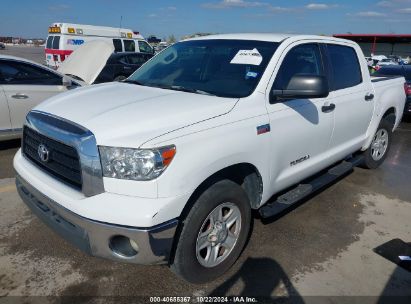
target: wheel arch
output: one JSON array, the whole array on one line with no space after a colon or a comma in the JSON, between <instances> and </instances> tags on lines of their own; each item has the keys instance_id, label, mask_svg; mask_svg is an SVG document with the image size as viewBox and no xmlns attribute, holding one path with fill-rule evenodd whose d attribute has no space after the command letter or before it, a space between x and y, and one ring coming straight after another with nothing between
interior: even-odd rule
<instances>
[{"instance_id":1,"label":"wheel arch","mask_svg":"<svg viewBox=\"0 0 411 304\"><path fill-rule=\"evenodd\" d=\"M393 128L394 128L396 120L397 115L396 111L398 110L394 107L389 107L382 116L382 120L385 119L386 119L391 123Z\"/></svg>"},{"instance_id":2,"label":"wheel arch","mask_svg":"<svg viewBox=\"0 0 411 304\"><path fill-rule=\"evenodd\" d=\"M394 106L390 106L384 111L379 112L379 115L375 116L375 120L378 120L371 123L371 124L367 132L367 139L361 149L361 151L365 151L370 146L375 133L380 123L383 119L388 119L390 122L392 126L392 131L393 131L396 125L397 117L398 117L397 108Z\"/></svg>"},{"instance_id":3,"label":"wheel arch","mask_svg":"<svg viewBox=\"0 0 411 304\"><path fill-rule=\"evenodd\" d=\"M246 193L250 201L250 206L255 209L259 207L262 198L263 190L263 179L257 167L250 163L238 163L226 167L214 173L208 177L199 184L191 195L183 209L179 217L180 221L175 234L172 247L169 258L168 263L172 264L174 260L175 250L184 224L184 220L190 211L195 202L204 191L217 182L227 179L232 181L242 187Z\"/></svg>"},{"instance_id":4,"label":"wheel arch","mask_svg":"<svg viewBox=\"0 0 411 304\"><path fill-rule=\"evenodd\" d=\"M238 163L224 168L212 174L199 184L191 195L186 205L183 210L182 215L184 215L185 209L189 209L191 204L208 188L213 184L219 181L226 179L230 180L241 186L246 193L250 201L251 208L257 208L261 202L263 190L263 179L258 169L253 164L247 163Z\"/></svg>"}]
</instances>

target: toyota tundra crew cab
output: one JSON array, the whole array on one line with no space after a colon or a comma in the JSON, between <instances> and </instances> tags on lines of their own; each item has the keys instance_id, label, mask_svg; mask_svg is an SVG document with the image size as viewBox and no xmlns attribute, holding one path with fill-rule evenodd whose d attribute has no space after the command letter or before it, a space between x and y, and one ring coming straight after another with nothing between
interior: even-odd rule
<instances>
[{"instance_id":1,"label":"toyota tundra crew cab","mask_svg":"<svg viewBox=\"0 0 411 304\"><path fill-rule=\"evenodd\" d=\"M370 77L366 61L358 45L353 42L329 37L273 34L224 34L191 39L174 44L154 57L123 82L84 87L52 97L28 113L23 131L22 149L15 156L16 183L20 196L36 215L67 240L91 255L138 264L166 264L183 279L196 283L209 281L223 274L237 259L246 243L252 221L251 209L258 210L262 218L275 215L359 165L368 168L376 168L383 162L389 150L393 132L400 122L405 102L404 78Z\"/></svg>"}]
</instances>

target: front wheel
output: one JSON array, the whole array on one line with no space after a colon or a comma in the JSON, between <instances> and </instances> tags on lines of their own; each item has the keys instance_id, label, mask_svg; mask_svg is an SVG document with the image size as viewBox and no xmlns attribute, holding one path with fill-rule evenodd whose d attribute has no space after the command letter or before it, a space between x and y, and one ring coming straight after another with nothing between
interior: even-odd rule
<instances>
[{"instance_id":1,"label":"front wheel","mask_svg":"<svg viewBox=\"0 0 411 304\"><path fill-rule=\"evenodd\" d=\"M246 242L249 233L251 220L251 211L248 197L242 188L234 182L228 180L224 180L214 184L199 196L182 224L183 225L176 249L173 262L171 266L172 271L187 281L193 283L204 283L212 280L220 276L232 266L239 256Z\"/></svg>"},{"instance_id":2,"label":"front wheel","mask_svg":"<svg viewBox=\"0 0 411 304\"><path fill-rule=\"evenodd\" d=\"M363 167L370 169L374 169L380 166L386 158L391 145L392 135L392 130L393 126L390 119L384 118L380 123L374 136L369 148L363 152L364 154L364 162Z\"/></svg>"}]
</instances>

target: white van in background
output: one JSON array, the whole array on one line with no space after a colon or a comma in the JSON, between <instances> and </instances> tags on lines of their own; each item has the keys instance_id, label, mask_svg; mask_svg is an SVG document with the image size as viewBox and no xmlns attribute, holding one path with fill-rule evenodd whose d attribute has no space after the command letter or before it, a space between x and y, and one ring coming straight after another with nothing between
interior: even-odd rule
<instances>
[{"instance_id":1,"label":"white van in background","mask_svg":"<svg viewBox=\"0 0 411 304\"><path fill-rule=\"evenodd\" d=\"M101 40L108 41L113 44L116 52L135 52L154 53L153 48L144 39L142 35L129 29L108 27L87 25L63 23L53 23L49 28L49 33L45 48L46 64L51 67L56 68L77 48L84 43L95 40Z\"/></svg>"}]
</instances>

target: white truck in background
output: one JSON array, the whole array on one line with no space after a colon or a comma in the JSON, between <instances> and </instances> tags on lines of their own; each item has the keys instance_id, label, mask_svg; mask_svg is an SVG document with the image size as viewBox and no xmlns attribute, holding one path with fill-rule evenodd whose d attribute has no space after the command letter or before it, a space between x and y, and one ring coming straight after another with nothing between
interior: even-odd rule
<instances>
[{"instance_id":1,"label":"white truck in background","mask_svg":"<svg viewBox=\"0 0 411 304\"><path fill-rule=\"evenodd\" d=\"M99 26L81 24L61 23L58 22L51 24L48 30L49 34L46 41L45 51L46 63L49 67L58 68L72 52L82 45L91 41L101 41L108 42L114 46L114 52L138 52L154 54L154 50L139 32L134 31L130 29Z\"/></svg>"},{"instance_id":2,"label":"white truck in background","mask_svg":"<svg viewBox=\"0 0 411 304\"><path fill-rule=\"evenodd\" d=\"M28 114L24 128L22 147L14 159L17 189L23 200L36 215L66 239L89 254L125 262L144 264L168 264L177 275L190 282L199 283L215 279L231 267L242 251L250 230L252 209L258 209L262 217L269 217L280 212L359 165L369 168L377 168L386 158L392 139L392 133L400 123L405 101L404 77L371 78L361 48L354 42L323 36L264 34L226 34L191 39L174 44L154 57L125 81L80 88L49 99Z\"/></svg>"}]
</instances>

